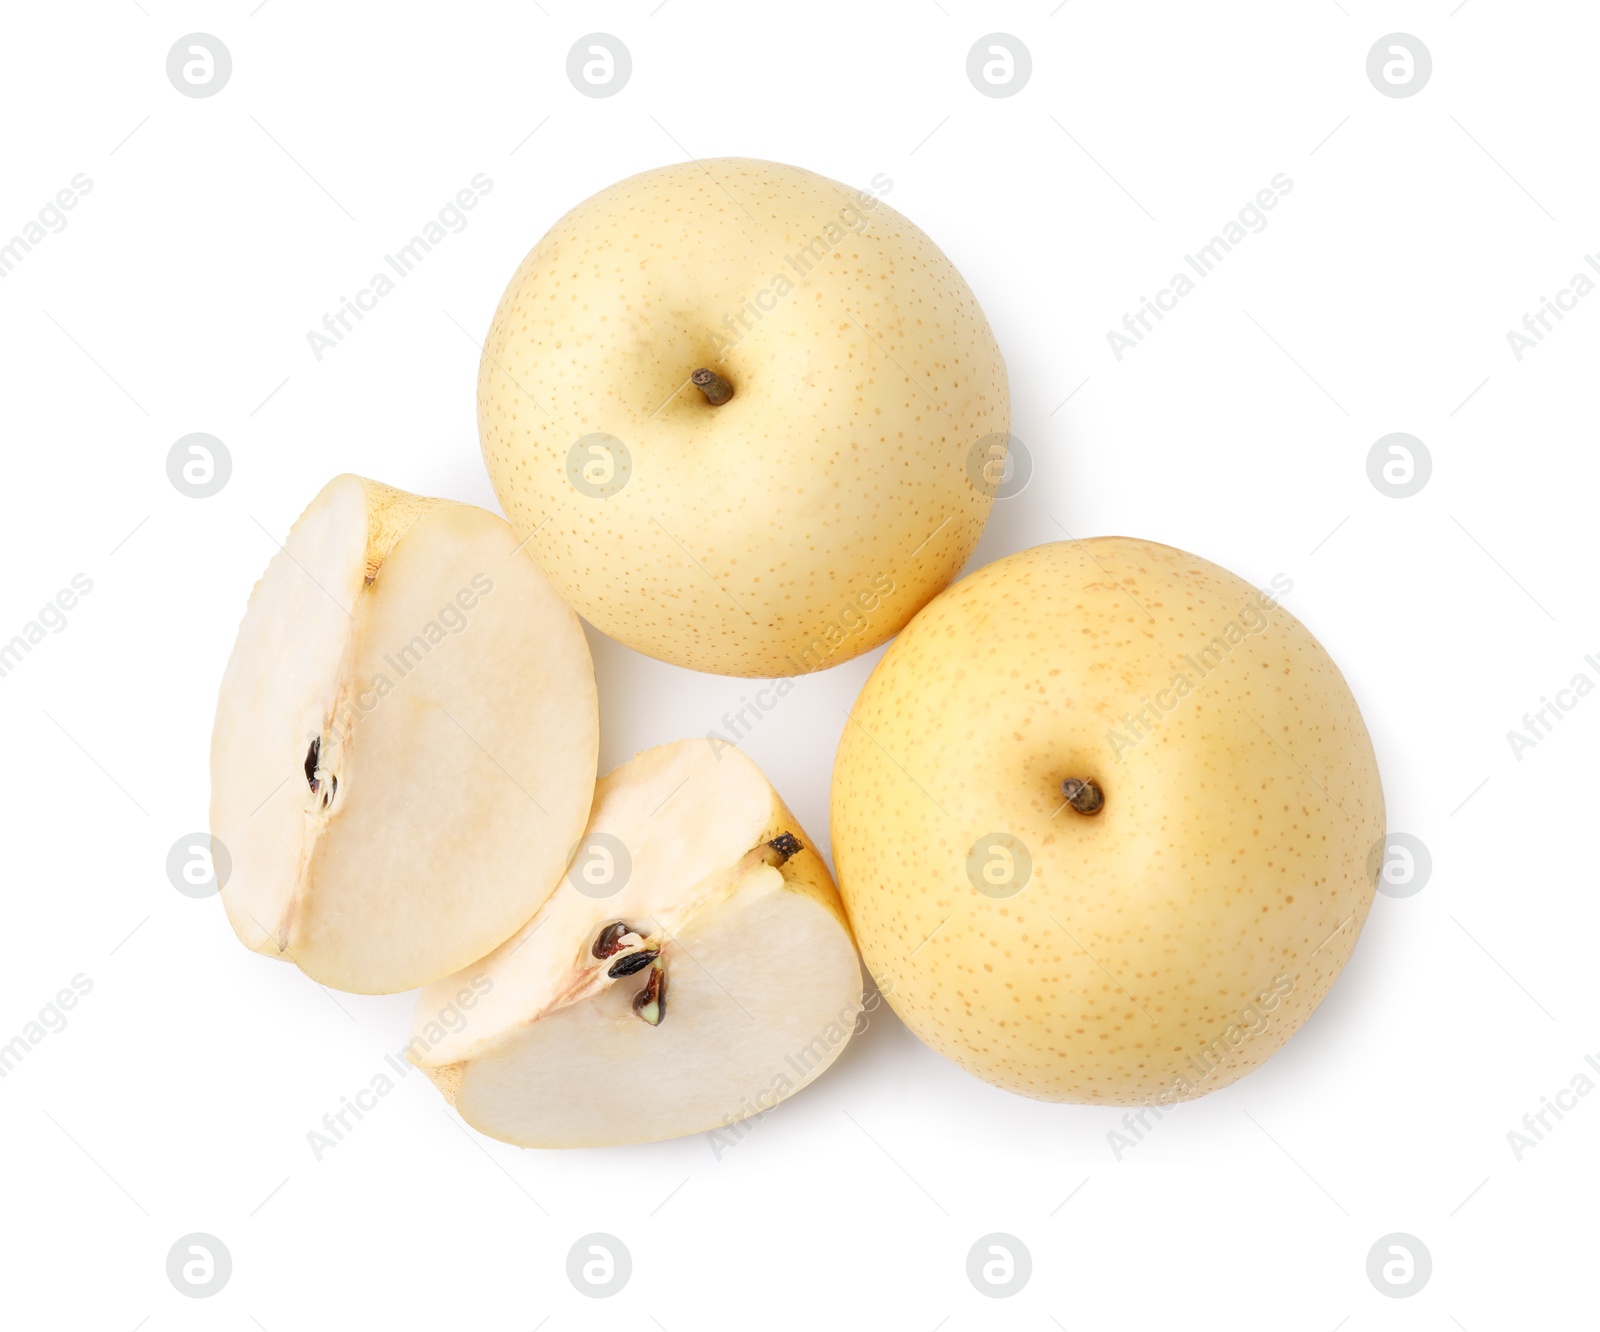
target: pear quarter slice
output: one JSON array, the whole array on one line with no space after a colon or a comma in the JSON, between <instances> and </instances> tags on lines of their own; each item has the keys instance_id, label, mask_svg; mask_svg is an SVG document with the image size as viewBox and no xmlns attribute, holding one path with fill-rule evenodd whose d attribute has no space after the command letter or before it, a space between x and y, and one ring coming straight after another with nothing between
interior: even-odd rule
<instances>
[{"instance_id":1,"label":"pear quarter slice","mask_svg":"<svg viewBox=\"0 0 1600 1332\"><path fill-rule=\"evenodd\" d=\"M249 948L296 962L311 977L334 988L365 993L393 993L435 981L490 951L533 915L557 883L590 810L598 759L598 708L592 665L582 626L502 519L472 506L419 497L347 474L334 479L312 500L254 590L223 679L213 731L211 829L231 856L232 872L221 893L232 926Z\"/></svg>"},{"instance_id":2,"label":"pear quarter slice","mask_svg":"<svg viewBox=\"0 0 1600 1332\"><path fill-rule=\"evenodd\" d=\"M526 926L490 956L420 995L408 1055L433 1079L468 1124L489 1136L527 1147L599 1146L654 1141L720 1127L768 1108L808 1083L833 1061L849 1039L863 1000L859 961L832 877L806 836L755 764L727 743L696 738L645 751L600 780L588 829L564 881Z\"/></svg>"}]
</instances>

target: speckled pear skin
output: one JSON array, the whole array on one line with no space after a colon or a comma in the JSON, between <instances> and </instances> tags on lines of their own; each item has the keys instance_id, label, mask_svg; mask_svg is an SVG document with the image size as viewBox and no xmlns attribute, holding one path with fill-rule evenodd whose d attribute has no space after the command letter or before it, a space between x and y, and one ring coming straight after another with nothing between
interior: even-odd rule
<instances>
[{"instance_id":1,"label":"speckled pear skin","mask_svg":"<svg viewBox=\"0 0 1600 1332\"><path fill-rule=\"evenodd\" d=\"M994 1085L1043 1100L1170 1105L1226 1086L1270 1058L1319 1005L1350 956L1373 899L1386 821L1374 751L1351 690L1320 643L1272 597L1205 559L1147 541L1110 537L1043 545L996 561L962 580L924 608L886 653L863 689L841 740L834 772L830 821L838 883L863 956L896 1012L928 1045ZM1105 791L1104 810L1088 818L1063 805L1061 782L1092 779ZM967 864L975 842L994 832L1011 836L996 884L980 892L987 853Z\"/></svg>"},{"instance_id":2,"label":"speckled pear skin","mask_svg":"<svg viewBox=\"0 0 1600 1332\"><path fill-rule=\"evenodd\" d=\"M706 672L785 677L838 664L885 641L957 574L980 538L994 493L971 457L980 440L1009 431L1008 383L1000 351L972 291L932 240L875 197L798 168L748 159L716 159L655 169L605 189L564 216L524 259L506 290L485 341L477 394L481 448L506 517L571 605L603 632L649 655ZM621 440L628 457L585 449L599 481L580 490L568 470L572 446L595 433ZM733 400L713 408L688 379L701 366L716 370L735 386Z\"/></svg>"}]
</instances>

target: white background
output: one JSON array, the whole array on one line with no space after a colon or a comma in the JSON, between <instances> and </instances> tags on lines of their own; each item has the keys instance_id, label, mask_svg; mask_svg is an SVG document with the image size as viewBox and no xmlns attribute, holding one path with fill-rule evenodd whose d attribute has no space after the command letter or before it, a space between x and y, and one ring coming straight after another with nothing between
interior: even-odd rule
<instances>
[{"instance_id":1,"label":"white background","mask_svg":"<svg viewBox=\"0 0 1600 1332\"><path fill-rule=\"evenodd\" d=\"M1098 3L615 4L331 5L104 1L6 6L0 54L0 242L81 171L94 188L0 283L0 412L6 464L0 639L82 572L94 590L0 685L6 756L0 1043L12 1038L80 972L94 988L0 1083L2 1322L19 1327L312 1329L450 1326L689 1329L1162 1327L1490 1329L1592 1321L1600 1094L1586 1098L1518 1161L1506 1136L1597 1052L1594 697L1518 761L1505 734L1600 652L1593 592L1594 388L1600 298L1579 305L1519 363L1505 335L1600 248L1593 142L1600 15L1580 3ZM1119 1161L1107 1141L1120 1113L1011 1097L936 1057L882 1010L829 1073L718 1158L704 1137L618 1151L525 1152L471 1136L416 1074L318 1163L305 1136L405 1041L412 998L337 996L237 945L218 903L179 896L164 872L168 847L206 824L208 738L216 686L249 590L304 502L340 470L495 507L475 441L476 344L519 258L568 207L617 178L694 154L793 161L859 187L887 173L890 202L934 236L976 289L1004 350L1033 482L997 507L973 565L1064 534L1131 533L1198 551L1259 585L1288 574L1287 604L1328 646L1363 704L1383 770L1390 823L1432 851L1432 879L1411 898L1380 896L1348 971L1303 1031L1264 1070L1171 1116ZM603 769L648 745L713 729L753 685L656 664L592 634L603 709ZM745 743L820 843L834 745L875 654L805 680ZM338 348L316 361L305 336L480 171L494 191ZM1294 191L1137 349L1116 360L1105 336L1279 172ZM567 49L593 30L618 35L634 58L630 84L606 100L580 97L564 74ZM1390 1231L1416 1235L1433 1255L1432 1281L1413 1298L1386 1298L1366 1277L1367 1250ZM591 1301L564 1274L572 1241L599 1230L628 1245L634 1274L620 1295ZM214 98L180 97L164 73L168 48L195 30L227 43L234 73ZM998 29L1029 46L1033 78L1011 98L980 97L964 72L972 43ZM166 479L167 450L194 430L225 441L234 475L215 498L185 498ZM1034 1276L1017 1296L992 1301L967 1281L968 1248L998 1230L1028 1245ZM1381 97L1365 75L1368 48L1398 30L1432 50L1432 80L1413 98ZM165 1275L172 1242L199 1230L227 1244L234 1275L211 1299L186 1299ZM1368 481L1368 449L1393 430L1423 439L1434 471L1420 495L1393 500Z\"/></svg>"}]
</instances>

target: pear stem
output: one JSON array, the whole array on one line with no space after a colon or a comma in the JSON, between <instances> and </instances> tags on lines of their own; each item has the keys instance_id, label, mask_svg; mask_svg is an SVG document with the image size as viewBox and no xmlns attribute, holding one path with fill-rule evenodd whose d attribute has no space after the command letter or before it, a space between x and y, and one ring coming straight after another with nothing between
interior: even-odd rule
<instances>
[{"instance_id":1,"label":"pear stem","mask_svg":"<svg viewBox=\"0 0 1600 1332\"><path fill-rule=\"evenodd\" d=\"M729 381L711 369L702 368L694 370L690 378L693 384L702 391L708 404L714 407L719 406L729 401L734 394L734 389Z\"/></svg>"},{"instance_id":2,"label":"pear stem","mask_svg":"<svg viewBox=\"0 0 1600 1332\"><path fill-rule=\"evenodd\" d=\"M1098 814L1104 806L1105 800L1104 793L1094 781L1069 778L1062 782L1062 793L1071 807L1080 814L1088 816Z\"/></svg>"}]
</instances>

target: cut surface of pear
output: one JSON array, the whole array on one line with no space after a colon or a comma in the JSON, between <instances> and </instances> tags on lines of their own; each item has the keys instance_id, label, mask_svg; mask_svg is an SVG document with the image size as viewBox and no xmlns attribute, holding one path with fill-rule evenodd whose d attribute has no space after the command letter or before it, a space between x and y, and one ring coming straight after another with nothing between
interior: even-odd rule
<instances>
[{"instance_id":1,"label":"cut surface of pear","mask_svg":"<svg viewBox=\"0 0 1600 1332\"><path fill-rule=\"evenodd\" d=\"M592 664L581 625L502 519L473 506L419 497L347 474L324 486L296 524L252 594L220 691L212 742L211 829L231 856L232 872L221 893L230 921L247 947L290 960L325 985L358 993L389 993L424 985L489 952L537 910L558 880L589 813L598 759L598 709Z\"/></svg>"},{"instance_id":2,"label":"cut surface of pear","mask_svg":"<svg viewBox=\"0 0 1600 1332\"><path fill-rule=\"evenodd\" d=\"M811 1081L836 1058L851 1036L863 1000L860 965L835 887L822 859L755 764L732 746L698 738L647 750L600 780L591 819L566 878L534 917L489 957L422 992L408 1055L435 1081L467 1123L492 1137L525 1146L568 1147L654 1141L721 1127L768 1108Z\"/></svg>"}]
</instances>

